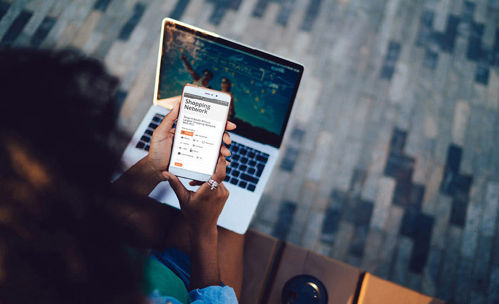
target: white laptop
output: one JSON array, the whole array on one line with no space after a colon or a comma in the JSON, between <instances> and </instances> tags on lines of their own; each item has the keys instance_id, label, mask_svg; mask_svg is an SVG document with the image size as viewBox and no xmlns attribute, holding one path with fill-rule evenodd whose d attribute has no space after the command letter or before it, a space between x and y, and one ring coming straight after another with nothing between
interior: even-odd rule
<instances>
[{"instance_id":1,"label":"white laptop","mask_svg":"<svg viewBox=\"0 0 499 304\"><path fill-rule=\"evenodd\" d=\"M124 169L129 168L148 153L152 133L174 104L175 97L181 95L183 87L186 83L193 83L222 91L231 91L234 108L229 119L237 124L237 129L230 134L232 142L229 148L232 154L224 183L230 192L229 198L219 218L218 225L235 232L242 234L246 232L276 162L283 137L292 107L303 72L303 66L295 63L221 37L215 34L166 18L162 24L162 37L160 43L153 104L135 132L122 157ZM163 203L179 208L178 200L167 182L162 182L152 191L150 196ZM181 179L188 189L196 190L188 185L188 180Z\"/></svg>"}]
</instances>

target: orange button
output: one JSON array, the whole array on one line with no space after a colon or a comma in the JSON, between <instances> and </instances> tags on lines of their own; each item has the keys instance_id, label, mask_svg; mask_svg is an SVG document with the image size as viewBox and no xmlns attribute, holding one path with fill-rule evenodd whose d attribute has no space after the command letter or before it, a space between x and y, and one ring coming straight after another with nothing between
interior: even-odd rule
<instances>
[{"instance_id":1,"label":"orange button","mask_svg":"<svg viewBox=\"0 0 499 304\"><path fill-rule=\"evenodd\" d=\"M182 163L176 162L175 161L174 165L180 167L184 166L183 165Z\"/></svg>"},{"instance_id":2,"label":"orange button","mask_svg":"<svg viewBox=\"0 0 499 304\"><path fill-rule=\"evenodd\" d=\"M193 132L189 131L181 130L181 134L189 136L193 136Z\"/></svg>"}]
</instances>

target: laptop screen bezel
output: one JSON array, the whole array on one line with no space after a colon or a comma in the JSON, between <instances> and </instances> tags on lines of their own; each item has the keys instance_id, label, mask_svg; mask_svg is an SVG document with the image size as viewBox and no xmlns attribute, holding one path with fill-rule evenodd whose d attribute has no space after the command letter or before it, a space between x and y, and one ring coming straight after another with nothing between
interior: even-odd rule
<instances>
[{"instance_id":1,"label":"laptop screen bezel","mask_svg":"<svg viewBox=\"0 0 499 304\"><path fill-rule=\"evenodd\" d=\"M160 72L161 70L160 66L162 57L164 44L165 28L168 27L175 28L201 38L206 39L211 41L252 55L296 70L298 71L298 76L296 80L293 92L282 127L281 132L278 136L279 141L274 143L262 141L262 139L252 138L251 134L247 134L241 135L257 142L278 148L281 146L283 139L289 120L296 97L299 85L300 84L304 69L303 65L277 56L255 48L250 47L223 37L213 33L191 26L170 18L165 18L162 23L162 28L161 32L160 45L158 56L158 67L157 72L154 98L156 103L158 99L159 87L159 82L161 78Z\"/></svg>"}]
</instances>

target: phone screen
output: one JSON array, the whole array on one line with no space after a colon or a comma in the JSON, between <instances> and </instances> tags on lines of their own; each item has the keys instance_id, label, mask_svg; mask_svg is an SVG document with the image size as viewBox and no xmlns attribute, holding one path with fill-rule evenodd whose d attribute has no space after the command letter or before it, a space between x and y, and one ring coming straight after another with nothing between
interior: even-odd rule
<instances>
[{"instance_id":1,"label":"phone screen","mask_svg":"<svg viewBox=\"0 0 499 304\"><path fill-rule=\"evenodd\" d=\"M170 165L172 167L208 175L213 175L218 158L223 132L224 132L229 108L229 101L216 98L210 96L202 96L203 89L197 87L195 92L189 92L190 87L186 87L182 97L181 106L178 118Z\"/></svg>"}]
</instances>

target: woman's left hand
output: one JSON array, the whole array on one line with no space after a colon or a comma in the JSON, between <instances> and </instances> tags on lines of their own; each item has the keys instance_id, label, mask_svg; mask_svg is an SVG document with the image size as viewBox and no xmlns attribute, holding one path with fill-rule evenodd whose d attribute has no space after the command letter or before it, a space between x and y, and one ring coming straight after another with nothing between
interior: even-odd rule
<instances>
[{"instance_id":1,"label":"woman's left hand","mask_svg":"<svg viewBox=\"0 0 499 304\"><path fill-rule=\"evenodd\" d=\"M178 117L180 105L180 95L178 101L173 109L165 116L163 120L153 133L149 153L146 157L147 162L153 171L159 176L160 180L165 180L169 177L165 173L168 169L175 132L173 125ZM220 154L226 157L231 155L230 151L223 145L221 145ZM228 145L230 145L231 141L229 134L224 131L223 138L223 142ZM234 130L237 126L228 120L226 126L226 131Z\"/></svg>"}]
</instances>

